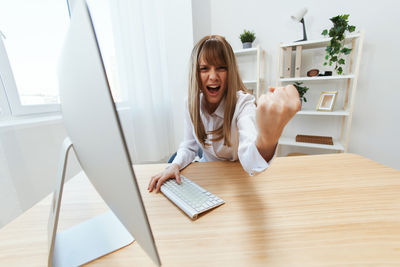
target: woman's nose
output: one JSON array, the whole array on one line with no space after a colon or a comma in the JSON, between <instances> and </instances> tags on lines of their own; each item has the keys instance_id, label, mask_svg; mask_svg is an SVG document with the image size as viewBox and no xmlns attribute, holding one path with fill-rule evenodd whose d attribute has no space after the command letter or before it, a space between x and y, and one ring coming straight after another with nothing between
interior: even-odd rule
<instances>
[{"instance_id":1,"label":"woman's nose","mask_svg":"<svg viewBox=\"0 0 400 267\"><path fill-rule=\"evenodd\" d=\"M214 80L218 78L217 75L217 73L215 69L212 69L210 70L209 79Z\"/></svg>"}]
</instances>

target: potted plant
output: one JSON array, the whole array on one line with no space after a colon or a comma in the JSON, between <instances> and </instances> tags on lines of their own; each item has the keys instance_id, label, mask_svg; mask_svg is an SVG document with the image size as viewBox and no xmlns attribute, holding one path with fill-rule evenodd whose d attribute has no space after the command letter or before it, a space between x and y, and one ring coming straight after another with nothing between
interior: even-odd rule
<instances>
[{"instance_id":1,"label":"potted plant","mask_svg":"<svg viewBox=\"0 0 400 267\"><path fill-rule=\"evenodd\" d=\"M255 33L251 31L244 30L244 31L241 35L240 33L240 37L239 37L243 45L243 47L244 49L249 48L253 47L252 46L253 41L256 39Z\"/></svg>"},{"instance_id":2,"label":"potted plant","mask_svg":"<svg viewBox=\"0 0 400 267\"><path fill-rule=\"evenodd\" d=\"M329 29L329 32L326 28L322 33L322 35L331 37L331 40L329 44L326 48L326 55L325 59L328 60L323 64L331 66L335 63L335 70L340 76L343 72L342 64L343 66L345 63L345 59L341 57L350 53L352 49L344 47L345 31L351 32L349 33L354 32L356 27L348 24L348 20L349 14L340 15L330 18L333 24L332 28Z\"/></svg>"},{"instance_id":3,"label":"potted plant","mask_svg":"<svg viewBox=\"0 0 400 267\"><path fill-rule=\"evenodd\" d=\"M303 85L303 82L296 82L292 85L295 86L299 94L301 102L302 103L304 99L304 102L307 102L307 99L304 97L305 93L310 89L308 87Z\"/></svg>"}]
</instances>

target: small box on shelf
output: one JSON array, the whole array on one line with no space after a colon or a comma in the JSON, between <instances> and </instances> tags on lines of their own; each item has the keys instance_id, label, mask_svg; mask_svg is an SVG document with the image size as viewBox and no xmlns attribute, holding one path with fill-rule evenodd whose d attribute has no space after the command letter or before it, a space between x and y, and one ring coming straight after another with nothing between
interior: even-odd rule
<instances>
[{"instance_id":1,"label":"small box on shelf","mask_svg":"<svg viewBox=\"0 0 400 267\"><path fill-rule=\"evenodd\" d=\"M314 143L317 144L333 145L333 141L332 137L324 136L305 135L297 135L296 138L296 142Z\"/></svg>"}]
</instances>

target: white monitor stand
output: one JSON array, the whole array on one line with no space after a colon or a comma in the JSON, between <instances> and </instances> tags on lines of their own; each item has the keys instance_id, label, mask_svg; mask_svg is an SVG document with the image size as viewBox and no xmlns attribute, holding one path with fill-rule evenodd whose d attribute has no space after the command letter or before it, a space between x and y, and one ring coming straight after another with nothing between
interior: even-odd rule
<instances>
[{"instance_id":1,"label":"white monitor stand","mask_svg":"<svg viewBox=\"0 0 400 267\"><path fill-rule=\"evenodd\" d=\"M48 226L48 235L49 247L48 266L79 266L85 264L130 244L134 241L134 239L114 214L111 210L105 213L74 226L61 232L57 232L64 184L67 167L68 154L73 145L69 138L65 138L61 151L56 184L56 188L52 202Z\"/></svg>"}]
</instances>

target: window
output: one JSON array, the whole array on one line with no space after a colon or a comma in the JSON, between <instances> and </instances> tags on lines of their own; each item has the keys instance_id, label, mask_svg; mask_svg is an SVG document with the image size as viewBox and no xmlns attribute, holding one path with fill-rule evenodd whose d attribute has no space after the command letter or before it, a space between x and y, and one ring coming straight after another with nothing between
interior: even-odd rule
<instances>
[{"instance_id":1,"label":"window","mask_svg":"<svg viewBox=\"0 0 400 267\"><path fill-rule=\"evenodd\" d=\"M24 0L0 1L0 29L4 35L0 42L0 75L13 115L58 111L59 105L57 74L57 60L69 22L68 6L65 0L42 0L38 1Z\"/></svg>"},{"instance_id":2,"label":"window","mask_svg":"<svg viewBox=\"0 0 400 267\"><path fill-rule=\"evenodd\" d=\"M21 115L59 111L59 100L57 70L58 59L69 23L68 0L14 0L14 1L0 1L0 48L0 95L2 99L0 103L0 115ZM120 103L122 98L118 80L113 36L110 12L107 0L92 1L90 6L107 73L115 101Z\"/></svg>"}]
</instances>

